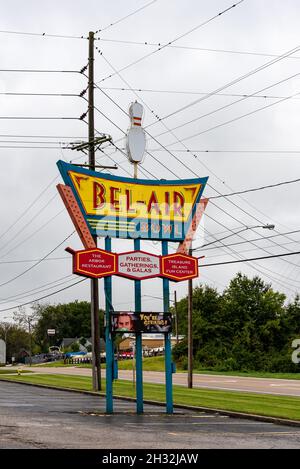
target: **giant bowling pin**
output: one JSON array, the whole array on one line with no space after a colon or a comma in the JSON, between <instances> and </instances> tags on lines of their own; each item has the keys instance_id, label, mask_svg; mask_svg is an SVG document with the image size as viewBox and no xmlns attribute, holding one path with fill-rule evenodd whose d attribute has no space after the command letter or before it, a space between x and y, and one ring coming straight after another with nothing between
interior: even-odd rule
<instances>
[{"instance_id":1,"label":"giant bowling pin","mask_svg":"<svg viewBox=\"0 0 300 469\"><path fill-rule=\"evenodd\" d=\"M143 110L143 106L136 101L130 105L129 114L131 126L127 134L127 152L129 161L135 164L135 167L142 162L145 149L146 145L146 140L145 133L141 126L142 122Z\"/></svg>"}]
</instances>

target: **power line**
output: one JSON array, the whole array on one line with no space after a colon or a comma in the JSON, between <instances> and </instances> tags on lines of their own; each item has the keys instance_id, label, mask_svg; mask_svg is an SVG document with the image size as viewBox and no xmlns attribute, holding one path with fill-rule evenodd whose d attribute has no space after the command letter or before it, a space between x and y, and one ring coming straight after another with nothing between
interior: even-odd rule
<instances>
[{"instance_id":1,"label":"power line","mask_svg":"<svg viewBox=\"0 0 300 469\"><path fill-rule=\"evenodd\" d=\"M0 69L0 72L19 73L17 72L26 73L73 73L80 74L83 72L76 70L64 70L46 69Z\"/></svg>"},{"instance_id":2,"label":"power line","mask_svg":"<svg viewBox=\"0 0 300 469\"><path fill-rule=\"evenodd\" d=\"M300 230L293 230L295 231L291 231L284 233L278 233L275 235L271 235L271 236L255 238L255 239L241 241L224 245L224 247L228 247L232 246L237 245L248 243L254 241L267 240L271 238L282 236L286 237L286 235L298 233L300 232ZM205 251L214 249L218 249L218 247L216 246L212 246L208 248L205 248ZM294 242L296 241L291 241Z\"/></svg>"},{"instance_id":3,"label":"power line","mask_svg":"<svg viewBox=\"0 0 300 469\"><path fill-rule=\"evenodd\" d=\"M181 139L181 142L188 140L189 140L195 137L211 131L229 124L232 123L261 111L262 110L272 107L277 104L281 103L288 100L292 98L292 97L299 96L300 92L298 92L294 94L264 106L256 109L252 111L241 115L229 120L214 126L202 131L198 132L195 134L185 137ZM177 142L171 142L173 143L167 145L167 147L172 146L172 145Z\"/></svg>"},{"instance_id":4,"label":"power line","mask_svg":"<svg viewBox=\"0 0 300 469\"><path fill-rule=\"evenodd\" d=\"M199 176L189 167L188 167L179 159L173 154L163 145L154 137L146 131L147 134L151 137L161 146L166 149L167 152L171 154L171 156L181 163L187 169L197 176ZM226 200L249 216L255 219L261 224L263 224L262 222L252 215L251 215L232 201L227 199ZM151 153L147 152L151 157L164 167L176 177L179 177L175 172L155 158ZM227 212L223 211L232 218L240 223L244 226L247 226ZM117 72L118 75L127 86L129 86L128 82L121 76L119 72ZM121 111L127 115L127 113L116 103L110 98ZM115 69L102 54L102 56L106 62L110 65L113 70ZM171 132L176 138L178 142L185 146L183 142L176 137L171 130ZM208 184L211 187L220 195L222 194L215 188ZM158 119L160 118L150 109L151 113ZM142 100L142 101L149 110L149 106ZM271 254L263 248L260 248L269 254ZM212 202L211 203L220 209L217 205ZM276 241L272 241L273 243L277 245ZM167 128L164 122L163 125ZM138 96L135 92L134 95ZM286 262L291 263L283 259ZM225 225L221 225L225 227ZM296 264L291 264L294 265Z\"/></svg>"},{"instance_id":5,"label":"power line","mask_svg":"<svg viewBox=\"0 0 300 469\"><path fill-rule=\"evenodd\" d=\"M203 264L199 264L200 267L204 267L222 265L245 262L255 261L264 259L275 258L283 257L300 254L300 250L295 252L283 253L266 256L252 258L242 259L231 261L227 261L219 263Z\"/></svg>"},{"instance_id":6,"label":"power line","mask_svg":"<svg viewBox=\"0 0 300 469\"><path fill-rule=\"evenodd\" d=\"M200 150L188 149L172 149L172 152L196 153L235 153L239 154L243 153L250 154L254 153L263 154L296 154L300 154L300 149L298 150L227 150L229 149L224 150L220 149L218 150L204 149ZM164 149L160 148L157 148L153 149L149 149L149 151L156 152L160 152L165 151Z\"/></svg>"},{"instance_id":7,"label":"power line","mask_svg":"<svg viewBox=\"0 0 300 469\"><path fill-rule=\"evenodd\" d=\"M71 277L73 278L73 275L67 275L55 280L56 281L49 282L33 289L21 292L22 293L17 294L4 298L0 298L0 302L3 303L8 302L5 300L17 299L18 297L22 297L23 299L22 295L25 295L29 293L35 292L38 290L40 290L42 291L38 291L39 294L40 292L45 291L44 286L45 287L47 287L50 285L56 284L62 280L64 280ZM60 283L59 285L55 285L50 288L56 288L56 287L61 285ZM43 288L44 290L41 290L42 289Z\"/></svg>"},{"instance_id":8,"label":"power line","mask_svg":"<svg viewBox=\"0 0 300 469\"><path fill-rule=\"evenodd\" d=\"M42 196L52 185L58 178L58 176L57 176L51 180L51 181L39 194L22 213L21 215L17 217L13 223L7 228L5 232L4 232L0 235L0 239L8 233L15 225L19 223L19 222L28 212L36 203Z\"/></svg>"},{"instance_id":9,"label":"power line","mask_svg":"<svg viewBox=\"0 0 300 469\"><path fill-rule=\"evenodd\" d=\"M205 21L201 23L177 37L165 44L160 46L155 50L143 56L131 63L110 75L100 80L96 83L102 82L109 78L110 78L119 73L139 63L143 60L153 55L159 51L169 46L175 42L183 38L202 27L208 24L222 15L226 13L243 2L245 0L240 0L228 8L227 8Z\"/></svg>"},{"instance_id":10,"label":"power line","mask_svg":"<svg viewBox=\"0 0 300 469\"><path fill-rule=\"evenodd\" d=\"M15 96L37 96L56 97L82 97L78 94L66 93L40 93L20 92L1 92L0 95Z\"/></svg>"},{"instance_id":11,"label":"power line","mask_svg":"<svg viewBox=\"0 0 300 469\"><path fill-rule=\"evenodd\" d=\"M0 143L7 143L26 144L35 144L33 145L39 144L43 144L48 145L46 144L57 145L66 145L70 142L49 141L41 141L15 140L0 140ZM58 148L60 147L55 147Z\"/></svg>"},{"instance_id":12,"label":"power line","mask_svg":"<svg viewBox=\"0 0 300 469\"><path fill-rule=\"evenodd\" d=\"M186 165L157 140L156 140L159 145L169 153L173 157L185 167L191 171ZM250 216L260 223L263 223L255 217L251 215L239 206L230 200L227 199L228 201L249 216ZM148 151L147 153L160 164L166 168L166 169L177 177L175 173L164 165L164 164L159 161ZM218 179L223 183L223 181L209 168L202 162L200 163ZM160 117L156 115L154 111L152 111L142 99L142 101L145 105L155 117L158 121ZM187 151L188 149L185 144L181 140L177 138L175 134L171 131L172 134L177 140L180 143L184 146ZM127 81L119 74L118 75L126 85L130 87ZM104 59L110 66L114 71L115 69L102 54L102 56ZM207 185L212 188L220 195L222 194L209 184ZM253 208L251 204L243 199L240 195L239 197ZM254 209L265 216L265 214L256 208ZM156 139L151 136L148 131L149 137ZM133 93L138 97L139 97L136 92ZM194 157L197 158L197 155L193 154ZM164 123L162 124L169 130ZM115 104L120 108L120 107L116 102ZM192 173L197 175L193 170ZM115 101L110 98L113 102ZM122 108L120 109L124 112Z\"/></svg>"},{"instance_id":13,"label":"power line","mask_svg":"<svg viewBox=\"0 0 300 469\"><path fill-rule=\"evenodd\" d=\"M22 226L22 229L19 229L16 234L12 237L10 237L8 241L3 245L0 248L0 252L5 249L6 246L10 244L18 237L21 235L23 236L24 230L43 212L58 195L57 191L50 199L45 202L47 203L43 205L39 210L26 224Z\"/></svg>"},{"instance_id":14,"label":"power line","mask_svg":"<svg viewBox=\"0 0 300 469\"><path fill-rule=\"evenodd\" d=\"M157 0L152 0L152 1L134 11L127 15L110 24L103 28L96 31L95 30L95 34L102 32L117 24L118 24L123 21L141 11L148 7L154 3L156 3ZM99 39L100 41L100 37L95 39Z\"/></svg>"},{"instance_id":15,"label":"power line","mask_svg":"<svg viewBox=\"0 0 300 469\"><path fill-rule=\"evenodd\" d=\"M184 123L178 125L167 131L165 131L155 136L158 137L170 132L186 126L199 120L212 115L220 111L224 110L249 98L249 96L245 96L222 106L214 110L192 119ZM250 94L250 98L256 95L256 93L260 93L267 90L286 82L299 76L300 74L300 73L296 73L268 86L261 89ZM283 97L285 98L280 98L280 100L290 99L290 97Z\"/></svg>"},{"instance_id":16,"label":"power line","mask_svg":"<svg viewBox=\"0 0 300 469\"><path fill-rule=\"evenodd\" d=\"M10 145L6 146L2 145L0 145L0 148L13 149L48 149L57 150L62 148L58 146L57 147L41 146L30 146L14 145L16 146ZM67 149L69 148L65 148L63 149Z\"/></svg>"},{"instance_id":17,"label":"power line","mask_svg":"<svg viewBox=\"0 0 300 469\"><path fill-rule=\"evenodd\" d=\"M169 90L145 89L141 88L136 88L112 87L100 87L104 90L125 91L150 92L151 93L176 94L199 95L206 95L210 93L208 92L191 91ZM233 93L217 93L213 96L230 97L238 97L253 98L274 99L278 99L283 98L286 96L266 95L260 95L256 94L254 95L246 93L241 94ZM300 98L292 98L298 100L300 99ZM296 58L294 57L287 57L290 58Z\"/></svg>"},{"instance_id":18,"label":"power line","mask_svg":"<svg viewBox=\"0 0 300 469\"><path fill-rule=\"evenodd\" d=\"M60 215L63 213L64 213L65 209L63 209L61 210L48 220L41 226L37 229L32 232L34 233L32 233L16 245L4 254L1 258L2 259L15 250L20 246L27 242L30 239L42 230ZM42 258L41 261L43 260Z\"/></svg>"},{"instance_id":19,"label":"power line","mask_svg":"<svg viewBox=\"0 0 300 469\"><path fill-rule=\"evenodd\" d=\"M46 298L54 295L70 288L78 284L87 280L87 278L84 278L68 286L54 292L50 294L37 298L25 303L17 305L13 307L8 308L0 309L0 312L8 311L11 310L25 306L42 300Z\"/></svg>"},{"instance_id":20,"label":"power line","mask_svg":"<svg viewBox=\"0 0 300 469\"><path fill-rule=\"evenodd\" d=\"M298 179L286 181L274 184L267 185L255 188L249 189L244 190L216 196L210 197L210 200L224 197L228 197L246 193L254 192L258 191L277 187L289 184L300 182L300 178L298 178Z\"/></svg>"},{"instance_id":21,"label":"power line","mask_svg":"<svg viewBox=\"0 0 300 469\"><path fill-rule=\"evenodd\" d=\"M48 253L41 259L33 265L22 272L16 276L7 281L0 284L0 287L4 286L10 283L24 275L31 270L37 266L45 259L57 249L66 241L75 233L75 230L69 235L60 243Z\"/></svg>"},{"instance_id":22,"label":"power line","mask_svg":"<svg viewBox=\"0 0 300 469\"><path fill-rule=\"evenodd\" d=\"M86 137L79 136L81 137L75 136L62 136L44 135L25 135L7 134L0 134L0 137L4 137L13 138L13 137L18 138L45 138L64 139L85 139Z\"/></svg>"},{"instance_id":23,"label":"power line","mask_svg":"<svg viewBox=\"0 0 300 469\"><path fill-rule=\"evenodd\" d=\"M0 30L0 33L7 34L21 35L28 36L34 36L47 37L56 38L75 39L88 39L88 37L80 36L65 35L53 34L49 34L44 32L42 33L26 32L14 31L4 30Z\"/></svg>"},{"instance_id":24,"label":"power line","mask_svg":"<svg viewBox=\"0 0 300 469\"><path fill-rule=\"evenodd\" d=\"M182 46L170 44L168 47L177 49L190 50L205 52L212 52L233 54L242 55L246 55L264 57L275 57L273 58L279 57L279 54L261 53L257 52L243 51L226 49L206 48L190 46ZM160 47L163 43L155 43L147 41L140 42L138 41L122 40L118 39L100 38L96 39L103 42L120 43L132 45L139 45L156 47ZM300 59L300 57L290 57L288 58L292 59ZM143 91L145 90L140 90Z\"/></svg>"},{"instance_id":25,"label":"power line","mask_svg":"<svg viewBox=\"0 0 300 469\"><path fill-rule=\"evenodd\" d=\"M191 172L197 176L199 175L193 171L190 167L188 167L169 150L154 137L146 131L147 134L151 137L174 158L179 162L186 168ZM229 199L226 200L249 216L253 218L261 224L264 224L262 222L252 215L251 215L235 203ZM170 172L176 177L178 177L176 173L168 167L167 167L160 161L155 158L152 154L147 151L148 154L161 165ZM127 115L127 113L111 98L110 98L121 111ZM119 76L126 85L130 86L126 80L118 73ZM187 148L184 143L175 136L172 131L170 132L176 137L177 141ZM207 185L214 190L220 195L222 194L219 191L209 184ZM210 170L203 162L202 165L206 168L219 179L217 175ZM102 54L103 59L108 63L113 70L115 69ZM227 215L229 215L234 219L240 223L242 222L226 212ZM151 113L158 119L160 118L150 109ZM142 101L149 110L149 106L142 100ZM133 93L138 97L137 93ZM167 128L164 122L163 125ZM273 241L274 244L278 244L276 243ZM241 223L245 226L247 225ZM215 203L215 205L219 208Z\"/></svg>"},{"instance_id":26,"label":"power line","mask_svg":"<svg viewBox=\"0 0 300 469\"><path fill-rule=\"evenodd\" d=\"M0 261L0 265L22 263L27 263L36 262L40 260L41 259L24 259L22 260L16 260ZM63 257L49 258L43 260L48 261L52 261L69 259L69 256L65 256Z\"/></svg>"},{"instance_id":27,"label":"power line","mask_svg":"<svg viewBox=\"0 0 300 469\"><path fill-rule=\"evenodd\" d=\"M251 76L263 70L284 59L290 56L300 50L300 46L298 46L284 53L278 57L270 61L269 61L262 65L231 81L209 93L201 98L199 98L169 114L161 118L160 121L164 120L181 112L201 102L230 87Z\"/></svg>"},{"instance_id":28,"label":"power line","mask_svg":"<svg viewBox=\"0 0 300 469\"><path fill-rule=\"evenodd\" d=\"M75 117L64 117L58 116L60 117L52 117L30 116L0 116L0 119L3 120L82 120L82 119Z\"/></svg>"}]
</instances>

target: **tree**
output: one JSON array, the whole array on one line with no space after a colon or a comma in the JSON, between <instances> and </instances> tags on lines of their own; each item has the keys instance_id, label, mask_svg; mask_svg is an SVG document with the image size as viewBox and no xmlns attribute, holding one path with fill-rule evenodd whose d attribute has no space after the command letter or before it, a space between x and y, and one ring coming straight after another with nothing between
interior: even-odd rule
<instances>
[{"instance_id":1,"label":"tree","mask_svg":"<svg viewBox=\"0 0 300 469\"><path fill-rule=\"evenodd\" d=\"M43 351L47 351L49 346L49 338L47 335L47 329L55 329L56 333L53 339L55 340L55 345L59 345L63 338L68 338L83 337L87 338L91 337L91 320L90 303L85 301L77 301L69 303L55 305L47 304L42 305L38 304L34 305L34 310L38 316L38 320L35 327L35 340L41 347ZM100 310L100 324L103 324L104 311ZM101 335L103 338L104 328L101 327Z\"/></svg>"},{"instance_id":2,"label":"tree","mask_svg":"<svg viewBox=\"0 0 300 469\"><path fill-rule=\"evenodd\" d=\"M298 366L291 362L291 345L293 338L300 337L300 299L298 295L292 303L285 305L285 295L272 289L272 287L257 276L250 278L238 272L221 295L213 288L205 286L196 287L193 292L193 344L195 361L195 366L223 371L228 370L257 370L290 372L299 371ZM178 304L179 328L181 334L187 335L187 298L183 298ZM173 357L184 366L187 348L186 340L173 348Z\"/></svg>"},{"instance_id":3,"label":"tree","mask_svg":"<svg viewBox=\"0 0 300 469\"><path fill-rule=\"evenodd\" d=\"M10 362L13 356L17 360L15 361L19 361L20 355L23 350L29 350L30 340L28 332L24 328L19 326L15 324L10 324L9 329L7 329L6 323L0 323L0 336L6 343L6 353L7 361Z\"/></svg>"},{"instance_id":4,"label":"tree","mask_svg":"<svg viewBox=\"0 0 300 469\"><path fill-rule=\"evenodd\" d=\"M32 311L30 314L26 312L24 308L19 308L17 312L14 312L13 317L19 326L24 327L28 330L29 338L29 353L30 367L32 364L32 360L33 340L33 336L32 338L33 331L33 327L38 317L38 315L36 311Z\"/></svg>"}]
</instances>

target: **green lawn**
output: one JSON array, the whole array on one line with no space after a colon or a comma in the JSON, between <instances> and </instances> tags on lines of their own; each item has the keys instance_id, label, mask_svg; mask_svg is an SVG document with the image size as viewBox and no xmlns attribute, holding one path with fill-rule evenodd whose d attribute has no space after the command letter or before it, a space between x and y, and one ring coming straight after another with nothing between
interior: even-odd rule
<instances>
[{"instance_id":1,"label":"green lawn","mask_svg":"<svg viewBox=\"0 0 300 469\"><path fill-rule=\"evenodd\" d=\"M174 386L174 403L196 406L202 406L215 409L237 411L267 416L286 418L296 420L300 420L300 398L295 397L264 394L260 394L202 389L190 389L180 386ZM31 374L24 376L7 376L1 379L12 381L19 381L28 383L49 385L64 388L69 388L92 391L91 378L80 376ZM144 399L148 399L165 402L165 385L144 383ZM119 380L114 383L114 395L134 397L134 389L131 381ZM103 381L103 388L105 391L105 384Z\"/></svg>"},{"instance_id":2,"label":"green lawn","mask_svg":"<svg viewBox=\"0 0 300 469\"><path fill-rule=\"evenodd\" d=\"M0 375L3 374L5 375L10 374L17 374L17 368L15 369L1 369L0 371ZM25 370L21 370L22 375L24 373L32 373L29 371Z\"/></svg>"},{"instance_id":3,"label":"green lawn","mask_svg":"<svg viewBox=\"0 0 300 469\"><path fill-rule=\"evenodd\" d=\"M282 373L260 372L251 371L247 372L231 371L224 371L220 372L203 369L198 370L195 368L194 373L198 374L221 375L230 376L253 377L261 378L284 379L300 379L300 373ZM149 357L143 359L143 367L144 371L164 371L164 356L159 356L157 357ZM58 367L69 367L74 366L86 368L91 368L91 365L87 364L77 365L64 365L64 361L59 361L57 362L53 362L46 364L37 365L35 366ZM132 370L132 360L118 360L118 366L120 370ZM180 368L176 368L178 372L185 372L187 371ZM101 366L104 370L106 364L102 362Z\"/></svg>"}]
</instances>

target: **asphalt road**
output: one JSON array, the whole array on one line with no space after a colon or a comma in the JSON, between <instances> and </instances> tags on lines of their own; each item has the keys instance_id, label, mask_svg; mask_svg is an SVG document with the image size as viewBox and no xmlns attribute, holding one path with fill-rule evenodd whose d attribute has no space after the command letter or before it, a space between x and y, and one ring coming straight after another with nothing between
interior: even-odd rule
<instances>
[{"instance_id":1,"label":"asphalt road","mask_svg":"<svg viewBox=\"0 0 300 469\"><path fill-rule=\"evenodd\" d=\"M251 378L249 377L234 377L219 375L214 375L194 374L194 387L213 389L250 392L258 393L295 396L300 396L300 380L284 379ZM86 376L91 376L91 369L84 368L68 367L65 368L61 367L23 367L25 369L37 372L54 374L66 374ZM163 372L155 372L145 371L143 375L144 382L159 383L165 383L165 376ZM187 373L177 373L173 375L173 384L187 386ZM123 370L119 370L119 379L132 380L133 375L132 371ZM102 370L103 376L106 370Z\"/></svg>"},{"instance_id":2,"label":"asphalt road","mask_svg":"<svg viewBox=\"0 0 300 469\"><path fill-rule=\"evenodd\" d=\"M145 415L134 415L134 403L115 400L115 415L104 415L104 398L59 390L46 389L14 383L0 382L0 449L30 449L39 448L60 449L64 448L81 449L103 448L110 449L122 448L171 449L234 448L300 448L300 428L233 418L202 412L177 411L173 416L164 414L162 407L145 405Z\"/></svg>"}]
</instances>

